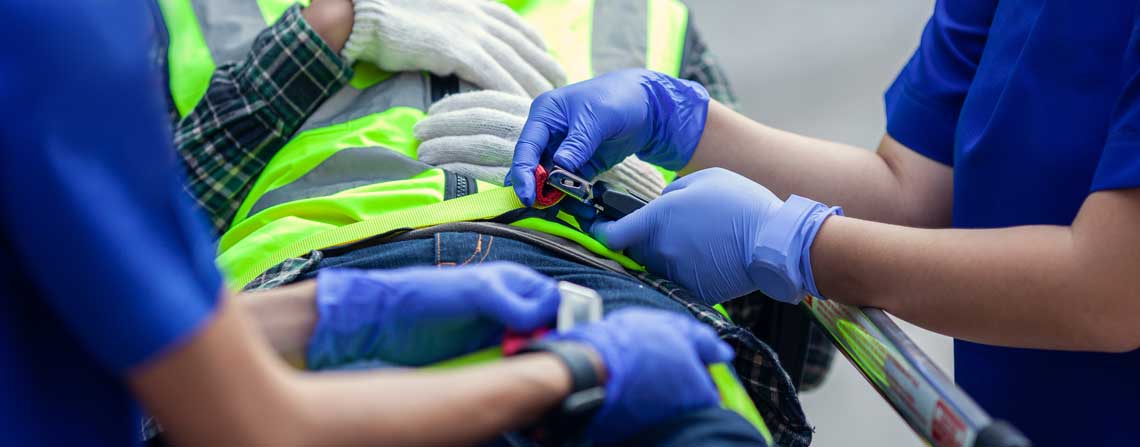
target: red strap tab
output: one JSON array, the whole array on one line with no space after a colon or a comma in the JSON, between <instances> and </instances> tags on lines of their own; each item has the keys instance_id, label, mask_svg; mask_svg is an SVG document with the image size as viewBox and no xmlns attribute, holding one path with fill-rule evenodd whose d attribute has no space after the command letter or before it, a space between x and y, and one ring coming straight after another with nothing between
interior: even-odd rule
<instances>
[{"instance_id":1,"label":"red strap tab","mask_svg":"<svg viewBox=\"0 0 1140 447\"><path fill-rule=\"evenodd\" d=\"M515 354L533 340L539 339L549 332L549 328L540 328L528 333L522 333L507 330L503 337L502 350L505 356L510 356Z\"/></svg>"},{"instance_id":2,"label":"red strap tab","mask_svg":"<svg viewBox=\"0 0 1140 447\"><path fill-rule=\"evenodd\" d=\"M536 188L535 206L540 207L549 207L559 202L565 195L563 192L551 187L546 184L549 174L543 166L538 165L535 172Z\"/></svg>"}]
</instances>

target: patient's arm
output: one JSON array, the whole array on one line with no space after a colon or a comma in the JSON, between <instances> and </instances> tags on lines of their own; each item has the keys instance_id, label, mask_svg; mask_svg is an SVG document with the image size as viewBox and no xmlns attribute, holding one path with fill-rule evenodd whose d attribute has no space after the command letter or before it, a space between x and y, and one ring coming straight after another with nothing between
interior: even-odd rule
<instances>
[{"instance_id":1,"label":"patient's arm","mask_svg":"<svg viewBox=\"0 0 1140 447\"><path fill-rule=\"evenodd\" d=\"M353 71L338 54L350 31L353 19L351 0L317 0L301 14L291 8L276 23L259 34L245 60L218 66L201 101L175 125L175 143L186 171L186 187L200 207L207 211L215 233L221 233L227 228L249 189L267 163L322 103L348 83ZM281 73L295 73L290 76L273 76Z\"/></svg>"},{"instance_id":2,"label":"patient's arm","mask_svg":"<svg viewBox=\"0 0 1140 447\"><path fill-rule=\"evenodd\" d=\"M235 300L251 318L274 350L291 363L301 365L304 358L308 342L318 318L315 305L316 283L313 279L295 284L263 291L249 292L236 296Z\"/></svg>"},{"instance_id":3,"label":"patient's arm","mask_svg":"<svg viewBox=\"0 0 1140 447\"><path fill-rule=\"evenodd\" d=\"M160 420L177 445L334 445L361 444L386 445L475 443L530 422L561 400L570 390L570 375L559 359L545 353L510 358L484 366L439 372L382 371L311 374L293 371L279 362L234 299L226 300L211 323L184 344L129 372L129 385L151 413ZM284 294L302 293L311 283L280 291Z\"/></svg>"}]
</instances>

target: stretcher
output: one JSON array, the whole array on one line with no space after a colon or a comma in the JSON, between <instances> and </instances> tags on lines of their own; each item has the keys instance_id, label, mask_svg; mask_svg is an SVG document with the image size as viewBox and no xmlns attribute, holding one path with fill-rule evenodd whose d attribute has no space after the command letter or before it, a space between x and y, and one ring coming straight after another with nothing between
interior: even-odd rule
<instances>
[{"instance_id":1,"label":"stretcher","mask_svg":"<svg viewBox=\"0 0 1140 447\"><path fill-rule=\"evenodd\" d=\"M825 331L837 349L847 357L866 379L907 423L916 434L931 445L941 447L1029 447L1031 442L1011 425L991 417L945 374L930 359L882 310L850 306L808 296L796 311L804 312Z\"/></svg>"}]
</instances>

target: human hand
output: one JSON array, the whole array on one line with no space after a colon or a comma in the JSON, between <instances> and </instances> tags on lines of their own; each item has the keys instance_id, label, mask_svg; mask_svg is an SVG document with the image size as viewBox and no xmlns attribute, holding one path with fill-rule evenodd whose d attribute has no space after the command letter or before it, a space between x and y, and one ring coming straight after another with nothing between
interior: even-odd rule
<instances>
[{"instance_id":1,"label":"human hand","mask_svg":"<svg viewBox=\"0 0 1140 447\"><path fill-rule=\"evenodd\" d=\"M560 64L547 53L541 36L509 8L496 2L460 0L354 0L354 27L342 54L348 59L368 61L387 71L426 70L441 76L454 75L484 88L533 97L566 83L566 75Z\"/></svg>"},{"instance_id":2,"label":"human hand","mask_svg":"<svg viewBox=\"0 0 1140 447\"><path fill-rule=\"evenodd\" d=\"M425 163L492 183L501 184L510 165L515 146L532 102L528 98L496 91L475 91L450 95L432 105L425 118L415 125L414 134L421 143L418 148L418 158ZM644 198L658 197L665 185L663 176L652 166L631 155L610 170L600 174L598 178L620 186Z\"/></svg>"},{"instance_id":3,"label":"human hand","mask_svg":"<svg viewBox=\"0 0 1140 447\"><path fill-rule=\"evenodd\" d=\"M590 179L631 155L671 170L678 170L688 163L699 141L705 125L709 98L704 88L695 82L681 80L643 69L631 69L611 73L549 92L538 97L531 106L530 114L516 146L509 179L521 201L528 206L533 204L535 196L534 171L547 154L552 156L554 164Z\"/></svg>"},{"instance_id":4,"label":"human hand","mask_svg":"<svg viewBox=\"0 0 1140 447\"><path fill-rule=\"evenodd\" d=\"M508 263L487 263L475 266L454 268L418 267L384 271L333 269L320 271L317 278L317 302L318 319L307 353L307 366L314 369L366 359L376 359L407 366L421 366L450 358L499 343L505 329L527 332L554 322L560 298L555 281L520 265Z\"/></svg>"},{"instance_id":5,"label":"human hand","mask_svg":"<svg viewBox=\"0 0 1140 447\"><path fill-rule=\"evenodd\" d=\"M810 247L824 220L832 214L843 214L839 207L829 208L819 203L793 195L787 202L782 201L766 188L731 171L714 168L699 171L676 180L666 188L662 196L620 220L611 222L599 221L590 228L591 233L611 249L626 250L626 254L644 264L650 272L672 280L691 290L706 304L716 304L759 290L779 301L797 304L806 292L819 296L811 270Z\"/></svg>"},{"instance_id":6,"label":"human hand","mask_svg":"<svg viewBox=\"0 0 1140 447\"><path fill-rule=\"evenodd\" d=\"M598 352L606 372L606 395L604 404L587 430L587 436L601 443L616 443L673 417L691 411L719 405L719 395L707 369L707 364L731 361L733 350L717 337L713 330L688 317L663 311L643 309L624 309L609 315L601 322L576 327L567 333L554 335L554 339L584 343Z\"/></svg>"}]
</instances>

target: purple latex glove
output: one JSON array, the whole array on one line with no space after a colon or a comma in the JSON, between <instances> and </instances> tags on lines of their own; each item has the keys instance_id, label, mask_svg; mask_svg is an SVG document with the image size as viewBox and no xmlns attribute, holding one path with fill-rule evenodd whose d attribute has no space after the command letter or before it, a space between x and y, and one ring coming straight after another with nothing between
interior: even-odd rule
<instances>
[{"instance_id":1,"label":"purple latex glove","mask_svg":"<svg viewBox=\"0 0 1140 447\"><path fill-rule=\"evenodd\" d=\"M560 298L555 281L521 265L503 262L456 268L418 267L384 271L373 270L331 269L320 271L317 280L317 300L318 320L307 351L307 367L315 369L363 360L377 360L408 366L421 366L450 358L499 343L505 329L527 332L554 323Z\"/></svg>"},{"instance_id":2,"label":"purple latex glove","mask_svg":"<svg viewBox=\"0 0 1140 447\"><path fill-rule=\"evenodd\" d=\"M618 221L598 221L591 228L591 233L611 249L626 250L626 254L645 265L649 271L674 281L688 288L707 304L716 304L759 290L779 301L797 304L806 293L819 296L811 269L810 247L825 218L842 212L840 207L831 207L794 195L785 203L766 188L731 171L715 168L700 171L676 180L665 189L662 196Z\"/></svg>"},{"instance_id":3,"label":"purple latex glove","mask_svg":"<svg viewBox=\"0 0 1140 447\"><path fill-rule=\"evenodd\" d=\"M719 405L719 395L707 369L707 364L731 361L734 354L731 348L716 336L713 330L688 316L657 310L630 308L611 313L601 322L578 327L567 333L555 335L555 339L584 343L598 351L607 373L605 402L587 430L587 437L601 443L616 443L655 425L687 412Z\"/></svg>"},{"instance_id":4,"label":"purple latex glove","mask_svg":"<svg viewBox=\"0 0 1140 447\"><path fill-rule=\"evenodd\" d=\"M690 161L705 126L709 97L706 90L697 83L642 69L632 69L614 72L542 94L534 101L516 146L512 165L506 183L513 185L521 201L526 205L533 205L535 195L534 172L539 163L552 157L554 164L590 179L634 154L643 160L671 170L679 170Z\"/></svg>"}]
</instances>

